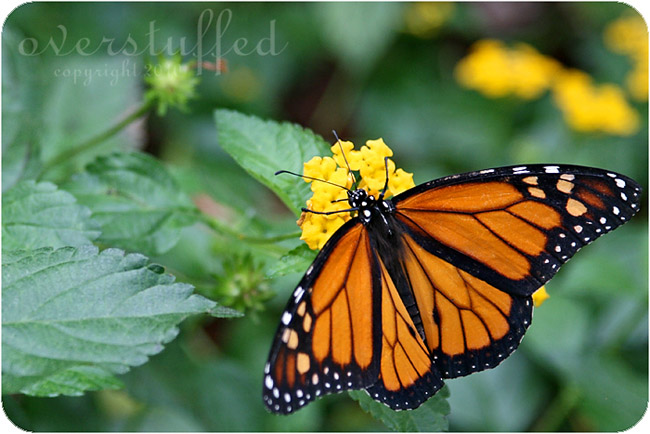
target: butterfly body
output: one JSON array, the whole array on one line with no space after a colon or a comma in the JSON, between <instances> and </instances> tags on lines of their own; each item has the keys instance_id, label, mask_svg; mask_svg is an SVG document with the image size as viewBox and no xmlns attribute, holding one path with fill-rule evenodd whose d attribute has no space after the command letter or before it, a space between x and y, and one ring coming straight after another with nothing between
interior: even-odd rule
<instances>
[{"instance_id":1,"label":"butterfly body","mask_svg":"<svg viewBox=\"0 0 650 434\"><path fill-rule=\"evenodd\" d=\"M532 319L532 293L548 281L573 254L596 238L626 222L638 210L640 187L631 179L611 172L578 166L536 165L491 169L438 179L421 185L389 199L371 197L363 190L348 191L348 202L357 215L342 226L324 246L295 289L282 316L264 373L264 402L272 412L290 413L322 395L349 389L364 389L375 399L397 410L415 408L442 388L444 378L454 378L497 366L516 349Z\"/></svg>"}]
</instances>

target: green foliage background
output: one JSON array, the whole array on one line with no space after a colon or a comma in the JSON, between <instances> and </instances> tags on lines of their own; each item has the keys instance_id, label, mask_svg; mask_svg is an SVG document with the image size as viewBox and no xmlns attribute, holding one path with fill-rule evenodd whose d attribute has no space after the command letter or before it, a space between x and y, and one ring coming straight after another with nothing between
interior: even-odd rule
<instances>
[{"instance_id":1,"label":"green foliage background","mask_svg":"<svg viewBox=\"0 0 650 434\"><path fill-rule=\"evenodd\" d=\"M648 103L634 104L644 125L635 136L621 137L571 132L548 95L537 100L489 99L456 84L452 69L474 41L487 37L527 42L566 65L587 71L596 81L623 84L630 60L605 49L602 36L606 24L634 10L615 3L456 4L450 18L426 38L405 32L406 3L185 3L39 3L22 5L9 16L2 33L2 245L3 249L2 324L3 407L9 420L23 429L41 431L374 431L388 430L519 431L624 430L639 421L648 403L648 201L632 222L583 250L546 286L552 298L535 311L534 321L518 351L496 369L454 380L418 412L392 413L360 393L329 396L286 418L266 413L261 400L262 371L281 309L313 255L299 242L295 216L309 189L300 179L272 176L279 168L300 171L302 162L327 150L333 131L357 144L381 136L394 151L397 166L414 173L416 183L450 174L494 166L540 162L567 163L609 168L635 178L648 191ZM102 140L94 140L142 106L147 62L159 54L195 47L200 34L207 62L217 50L228 65L225 73L202 69L197 94L184 111L170 109L162 118L155 111ZM68 288L46 309L30 310L40 298ZM25 56L27 37L39 55ZM244 312L240 318L222 304Z\"/></svg>"}]
</instances>

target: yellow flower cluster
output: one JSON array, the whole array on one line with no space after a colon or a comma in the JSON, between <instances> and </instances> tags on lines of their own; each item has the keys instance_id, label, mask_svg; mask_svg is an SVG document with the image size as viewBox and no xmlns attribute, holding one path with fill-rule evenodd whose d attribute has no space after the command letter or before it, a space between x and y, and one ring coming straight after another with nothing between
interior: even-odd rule
<instances>
[{"instance_id":1,"label":"yellow flower cluster","mask_svg":"<svg viewBox=\"0 0 650 434\"><path fill-rule=\"evenodd\" d=\"M410 2L405 10L405 23L406 31L421 38L431 37L453 14L455 6L453 2Z\"/></svg>"},{"instance_id":2,"label":"yellow flower cluster","mask_svg":"<svg viewBox=\"0 0 650 434\"><path fill-rule=\"evenodd\" d=\"M630 135L639 130L639 118L637 113L629 104L622 90L614 84L595 85L587 74L580 71L564 68L560 63L549 57L541 54L527 44L518 44L511 48L506 47L501 41L491 40L481 40L472 47L470 54L461 60L456 67L455 75L461 85L478 91L491 98L513 96L525 99L533 99L541 96L545 91L550 90L570 127L580 132L600 132L616 135Z\"/></svg>"},{"instance_id":3,"label":"yellow flower cluster","mask_svg":"<svg viewBox=\"0 0 650 434\"><path fill-rule=\"evenodd\" d=\"M381 138L375 140L368 140L360 150L354 150L354 143L347 141L339 141L331 147L333 157L314 157L304 165L303 175L322 180L350 189L355 188L363 188L371 195L378 197L386 182L386 167L385 158L393 155L392 151ZM321 249L333 233L352 217L350 213L344 212L327 215L305 212L298 223L302 230L301 239L305 241L311 249ZM307 209L322 212L342 210L349 208L348 197L345 189L323 182L305 180L311 182L312 198L307 201ZM388 158L388 186L385 197L389 197L400 193L414 186L412 174L396 168L394 162ZM356 173L361 177L358 186L354 186L355 177L347 168Z\"/></svg>"},{"instance_id":4,"label":"yellow flower cluster","mask_svg":"<svg viewBox=\"0 0 650 434\"><path fill-rule=\"evenodd\" d=\"M509 49L503 42L496 40L482 40L474 44L469 55L462 59L457 65L455 71L456 79L465 87L477 90L489 97L496 98L510 95L525 99L533 99L538 97L550 87L555 73L561 68L560 64L552 58L540 54L532 47L522 42Z\"/></svg>"},{"instance_id":5,"label":"yellow flower cluster","mask_svg":"<svg viewBox=\"0 0 650 434\"><path fill-rule=\"evenodd\" d=\"M544 285L532 294L533 302L534 306L536 307L540 307L550 296L547 292Z\"/></svg>"},{"instance_id":6,"label":"yellow flower cluster","mask_svg":"<svg viewBox=\"0 0 650 434\"><path fill-rule=\"evenodd\" d=\"M638 15L631 15L617 19L607 26L604 33L604 41L608 48L617 53L623 54L627 56L631 59L633 66L632 70L628 75L626 79L626 86L633 98L639 101L648 101L648 51L649 47L648 40L648 29L644 20Z\"/></svg>"},{"instance_id":7,"label":"yellow flower cluster","mask_svg":"<svg viewBox=\"0 0 650 434\"><path fill-rule=\"evenodd\" d=\"M635 133L639 128L639 117L637 113L627 102L624 94L620 87L612 84L605 84L598 86L593 84L590 76L580 70L564 70L557 78L553 88L553 96L558 106L563 112L566 121L573 130L584 132L601 132L609 134L625 136Z\"/></svg>"}]
</instances>

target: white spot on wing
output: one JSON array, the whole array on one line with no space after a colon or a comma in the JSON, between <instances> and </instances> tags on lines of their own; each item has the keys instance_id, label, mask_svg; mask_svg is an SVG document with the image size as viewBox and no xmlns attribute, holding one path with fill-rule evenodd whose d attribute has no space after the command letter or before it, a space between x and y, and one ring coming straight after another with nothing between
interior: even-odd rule
<instances>
[{"instance_id":1,"label":"white spot on wing","mask_svg":"<svg viewBox=\"0 0 650 434\"><path fill-rule=\"evenodd\" d=\"M285 311L282 316L282 318L281 320L284 325L288 325L290 323L292 316L290 313Z\"/></svg>"},{"instance_id":2,"label":"white spot on wing","mask_svg":"<svg viewBox=\"0 0 650 434\"><path fill-rule=\"evenodd\" d=\"M559 166L545 166L544 168L546 173L550 173L548 174L555 173L559 173Z\"/></svg>"}]
</instances>

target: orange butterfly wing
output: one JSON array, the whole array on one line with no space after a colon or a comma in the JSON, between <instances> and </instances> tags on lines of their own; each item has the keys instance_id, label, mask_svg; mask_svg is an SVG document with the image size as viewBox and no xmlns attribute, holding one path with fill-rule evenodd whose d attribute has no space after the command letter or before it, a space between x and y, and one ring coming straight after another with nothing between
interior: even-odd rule
<instances>
[{"instance_id":1,"label":"orange butterfly wing","mask_svg":"<svg viewBox=\"0 0 650 434\"><path fill-rule=\"evenodd\" d=\"M549 280L580 248L629 220L638 210L640 188L634 181L621 175L596 169L573 166L536 165L527 167L493 169L439 179L412 189L394 198L396 226L403 226L406 247L403 260L410 288L417 303L423 331L435 365L443 378L453 378L496 366L516 349L532 319L532 293Z\"/></svg>"},{"instance_id":2,"label":"orange butterfly wing","mask_svg":"<svg viewBox=\"0 0 650 434\"><path fill-rule=\"evenodd\" d=\"M265 371L263 396L267 407L274 412L289 413L323 394L338 392L342 390L364 388L376 381L381 343L381 330L378 323L382 308L375 302L382 296L375 257L371 250L368 234L364 226L358 222L350 221L345 225L327 242L297 287L284 312Z\"/></svg>"},{"instance_id":3,"label":"orange butterfly wing","mask_svg":"<svg viewBox=\"0 0 650 434\"><path fill-rule=\"evenodd\" d=\"M453 378L496 366L516 349L532 319L532 297L523 297L502 291L441 259L423 248L407 234L403 234L404 246L402 259L408 282L418 309L426 344L441 378Z\"/></svg>"},{"instance_id":4,"label":"orange butterfly wing","mask_svg":"<svg viewBox=\"0 0 650 434\"><path fill-rule=\"evenodd\" d=\"M640 187L632 180L621 175L597 169L575 166L532 165L519 167L495 169L444 178L420 185L392 199L397 207L396 216L425 249L477 277L507 292L526 296L530 295L552 277L563 263L572 257L580 248L629 220L638 209Z\"/></svg>"},{"instance_id":5,"label":"orange butterfly wing","mask_svg":"<svg viewBox=\"0 0 650 434\"><path fill-rule=\"evenodd\" d=\"M397 288L384 263L380 260L382 296L381 298L382 314L381 320L382 336L381 359L379 377L375 383L366 389L370 396L396 410L410 409L415 408L430 397L443 386L441 377L433 366L429 349L418 331L401 297Z\"/></svg>"},{"instance_id":6,"label":"orange butterfly wing","mask_svg":"<svg viewBox=\"0 0 650 434\"><path fill-rule=\"evenodd\" d=\"M377 258L368 231L360 222L350 221L328 241L295 290L282 317L265 371L263 398L267 408L277 413L291 413L319 396L344 390L366 388L371 396L396 409L415 408L442 387L440 376L433 371L430 352L416 330L412 320L384 264Z\"/></svg>"},{"instance_id":7,"label":"orange butterfly wing","mask_svg":"<svg viewBox=\"0 0 650 434\"><path fill-rule=\"evenodd\" d=\"M348 222L328 241L295 290L282 317L265 370L263 400L272 412L291 413L320 395L350 389L365 389L373 398L395 409L415 408L441 388L443 378L453 378L496 366L516 349L532 319L531 294L551 278L559 268L583 246L629 220L638 210L640 187L629 178L603 170L574 166L537 165L486 170L443 178L423 184L393 198L391 210L375 211L382 214L365 225L357 217Z\"/></svg>"}]
</instances>

